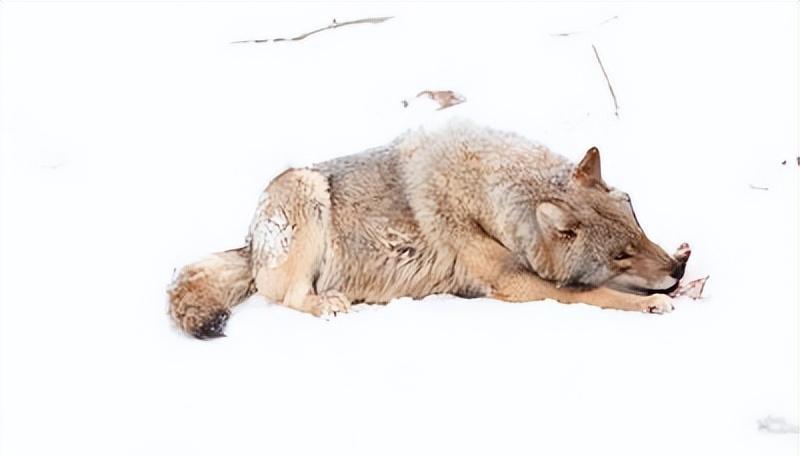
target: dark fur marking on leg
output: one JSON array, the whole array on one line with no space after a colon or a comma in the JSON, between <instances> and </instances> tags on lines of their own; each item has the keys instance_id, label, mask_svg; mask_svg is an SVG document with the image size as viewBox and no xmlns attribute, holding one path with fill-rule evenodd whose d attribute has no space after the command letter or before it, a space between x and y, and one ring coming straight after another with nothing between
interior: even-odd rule
<instances>
[{"instance_id":1,"label":"dark fur marking on leg","mask_svg":"<svg viewBox=\"0 0 800 456\"><path fill-rule=\"evenodd\" d=\"M452 294L457 297L461 298L470 299L481 298L486 296L485 290L479 287L475 286L466 286L454 291Z\"/></svg>"}]
</instances>

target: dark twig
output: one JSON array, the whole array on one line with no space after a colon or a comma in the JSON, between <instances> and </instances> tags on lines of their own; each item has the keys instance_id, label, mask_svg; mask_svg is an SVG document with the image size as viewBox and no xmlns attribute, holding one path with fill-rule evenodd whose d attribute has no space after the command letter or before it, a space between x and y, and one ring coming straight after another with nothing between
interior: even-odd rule
<instances>
[{"instance_id":1,"label":"dark twig","mask_svg":"<svg viewBox=\"0 0 800 456\"><path fill-rule=\"evenodd\" d=\"M614 20L618 19L618 16L613 16L599 23L592 26L577 30L569 32L557 33L550 34L550 36L561 37L567 37L572 35L584 33L592 29L597 28L605 24Z\"/></svg>"},{"instance_id":2,"label":"dark twig","mask_svg":"<svg viewBox=\"0 0 800 456\"><path fill-rule=\"evenodd\" d=\"M750 184L749 186L751 189L768 191L769 189L770 188L759 186L755 186L757 185Z\"/></svg>"},{"instance_id":3,"label":"dark twig","mask_svg":"<svg viewBox=\"0 0 800 456\"><path fill-rule=\"evenodd\" d=\"M343 22L338 22L334 19L330 25L290 38L259 39L235 41L230 44L249 43L262 43L269 42L298 41L320 32L337 28L350 25L363 24L369 23L372 24L377 24L387 21L393 17L391 16L387 17L377 17L367 18Z\"/></svg>"},{"instance_id":4,"label":"dark twig","mask_svg":"<svg viewBox=\"0 0 800 456\"><path fill-rule=\"evenodd\" d=\"M593 49L597 60L599 64L608 86L611 95L614 103L615 110L614 115L619 119L619 108L616 96L613 88L603 64L601 60L598 52L596 46L592 44Z\"/></svg>"}]
</instances>

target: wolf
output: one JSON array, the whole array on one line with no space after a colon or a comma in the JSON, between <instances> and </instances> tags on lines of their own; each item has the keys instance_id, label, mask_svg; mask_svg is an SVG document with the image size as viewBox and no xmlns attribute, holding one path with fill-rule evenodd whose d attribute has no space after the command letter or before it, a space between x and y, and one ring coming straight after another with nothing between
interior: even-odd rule
<instances>
[{"instance_id":1,"label":"wolf","mask_svg":"<svg viewBox=\"0 0 800 456\"><path fill-rule=\"evenodd\" d=\"M356 303L384 303L399 297L421 298L433 294L449 294L466 298L486 297L511 302L527 302L549 298L564 303L582 303L619 310L665 313L674 309L668 293L679 285L690 253L686 247L671 255L648 239L637 220L628 194L605 183L602 177L599 149L591 147L577 165L543 146L517 135L462 121L432 130L421 128L406 133L386 145L307 167L288 169L273 179L260 197L243 246L210 255L182 268L168 287L169 313L177 325L190 335L202 339L221 337L232 307L256 293L285 306L317 316L346 312Z\"/></svg>"}]
</instances>

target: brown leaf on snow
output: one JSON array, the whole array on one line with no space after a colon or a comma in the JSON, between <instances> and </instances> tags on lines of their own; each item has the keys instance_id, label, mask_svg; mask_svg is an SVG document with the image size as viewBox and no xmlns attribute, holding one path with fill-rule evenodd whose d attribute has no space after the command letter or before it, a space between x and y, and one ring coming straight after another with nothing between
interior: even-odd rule
<instances>
[{"instance_id":1,"label":"brown leaf on snow","mask_svg":"<svg viewBox=\"0 0 800 456\"><path fill-rule=\"evenodd\" d=\"M673 297L686 296L692 299L698 299L702 297L703 290L706 282L710 276L706 276L706 277L694 280L680 285L676 290L669 294L669 295Z\"/></svg>"},{"instance_id":2,"label":"brown leaf on snow","mask_svg":"<svg viewBox=\"0 0 800 456\"><path fill-rule=\"evenodd\" d=\"M416 97L426 96L439 104L439 108L436 110L441 110L459 104L466 102L466 97L453 91L448 90L444 91L433 91L427 90L419 93Z\"/></svg>"}]
</instances>

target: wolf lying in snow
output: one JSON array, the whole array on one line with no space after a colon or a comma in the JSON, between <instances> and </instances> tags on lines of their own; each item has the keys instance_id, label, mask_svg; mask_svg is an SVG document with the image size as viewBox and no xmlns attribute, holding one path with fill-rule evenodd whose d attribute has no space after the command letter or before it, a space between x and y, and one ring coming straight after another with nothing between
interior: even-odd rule
<instances>
[{"instance_id":1,"label":"wolf lying in snow","mask_svg":"<svg viewBox=\"0 0 800 456\"><path fill-rule=\"evenodd\" d=\"M168 290L171 316L183 330L200 339L221 336L231 308L256 292L273 301L315 315L348 311L352 303L384 303L394 298L446 293L462 297L485 297L517 302L550 298L566 303L581 302L606 308L661 313L672 311L671 298L665 294L676 288L683 275L689 252L687 248L671 256L645 236L635 217L628 195L602 181L599 152L592 147L577 166L540 145L513 134L462 123L431 132L420 130L406 134L387 145L301 169L289 169L272 180L260 198L244 247L214 254L182 268Z\"/></svg>"}]
</instances>

